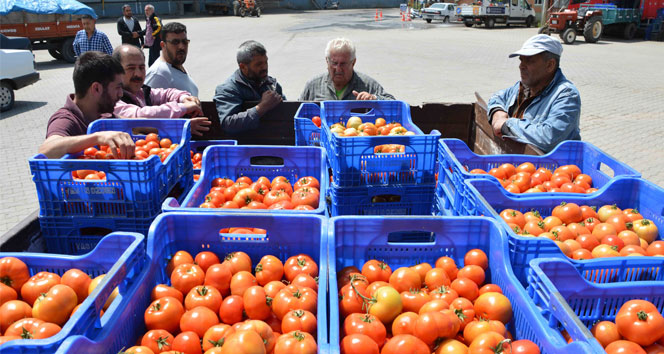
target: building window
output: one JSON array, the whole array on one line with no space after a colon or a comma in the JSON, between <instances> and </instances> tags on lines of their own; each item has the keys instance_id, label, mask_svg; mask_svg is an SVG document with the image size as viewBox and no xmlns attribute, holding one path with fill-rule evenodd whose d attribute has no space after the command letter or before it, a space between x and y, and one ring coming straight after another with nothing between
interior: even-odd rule
<instances>
[{"instance_id":1,"label":"building window","mask_svg":"<svg viewBox=\"0 0 664 354\"><path fill-rule=\"evenodd\" d=\"M542 3L542 0L534 0L534 4L536 5L540 5L541 7Z\"/></svg>"}]
</instances>

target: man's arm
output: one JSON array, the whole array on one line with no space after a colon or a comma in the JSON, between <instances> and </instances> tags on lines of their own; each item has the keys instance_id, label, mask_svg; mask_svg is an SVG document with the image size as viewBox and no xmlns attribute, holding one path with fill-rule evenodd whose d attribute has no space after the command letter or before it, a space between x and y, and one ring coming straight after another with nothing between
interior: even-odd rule
<instances>
[{"instance_id":1,"label":"man's arm","mask_svg":"<svg viewBox=\"0 0 664 354\"><path fill-rule=\"evenodd\" d=\"M142 28L139 21L135 16L134 18L135 22L138 27L138 33L141 37L145 35L146 31L143 29Z\"/></svg>"},{"instance_id":2,"label":"man's arm","mask_svg":"<svg viewBox=\"0 0 664 354\"><path fill-rule=\"evenodd\" d=\"M45 140L39 148L39 153L43 154L49 158L59 158L69 153L77 153L89 147L97 145L107 145L112 148L112 152L115 158L130 159L134 154L134 143L129 134L123 132L111 131L104 131L91 134L78 136L68 136L52 135Z\"/></svg>"},{"instance_id":3,"label":"man's arm","mask_svg":"<svg viewBox=\"0 0 664 354\"><path fill-rule=\"evenodd\" d=\"M117 31L119 35L124 36L130 36L131 38L132 34L130 30L129 32L129 29L124 22L122 17L121 16L117 23ZM127 30L124 30L124 28L127 28Z\"/></svg>"},{"instance_id":4,"label":"man's arm","mask_svg":"<svg viewBox=\"0 0 664 354\"><path fill-rule=\"evenodd\" d=\"M153 16L155 23L153 26L154 31L153 29L152 35L155 37L160 33L162 27L160 19L156 16ZM159 45L158 43L155 44Z\"/></svg>"},{"instance_id":5,"label":"man's arm","mask_svg":"<svg viewBox=\"0 0 664 354\"><path fill-rule=\"evenodd\" d=\"M314 85L314 80L310 80L305 86L300 96L299 101L313 101L314 99L313 91L312 89Z\"/></svg>"},{"instance_id":6,"label":"man's arm","mask_svg":"<svg viewBox=\"0 0 664 354\"><path fill-rule=\"evenodd\" d=\"M120 118L181 118L187 113L187 109L184 104L176 102L168 102L161 104L141 107L133 104L130 104L120 100L116 103L113 114Z\"/></svg>"},{"instance_id":7,"label":"man's arm","mask_svg":"<svg viewBox=\"0 0 664 354\"><path fill-rule=\"evenodd\" d=\"M579 93L570 90L561 94L555 100L549 110L548 115L541 123L533 123L524 119L508 118L505 124L520 142L533 144L544 151L550 151L557 145L568 137L573 130L579 127L581 103Z\"/></svg>"},{"instance_id":8,"label":"man's arm","mask_svg":"<svg viewBox=\"0 0 664 354\"><path fill-rule=\"evenodd\" d=\"M230 134L238 133L246 130L258 128L259 120L260 116L257 107L251 108L241 113L241 108L243 101L238 93L220 85L215 92L214 101L216 105L218 116L222 129L226 132Z\"/></svg>"},{"instance_id":9,"label":"man's arm","mask_svg":"<svg viewBox=\"0 0 664 354\"><path fill-rule=\"evenodd\" d=\"M73 45L73 49L77 57L81 55L80 42L80 38L77 33L77 35L75 38Z\"/></svg>"},{"instance_id":10,"label":"man's arm","mask_svg":"<svg viewBox=\"0 0 664 354\"><path fill-rule=\"evenodd\" d=\"M104 46L103 44L104 50L104 52L107 54L112 55L113 49L113 48L108 37L104 34L103 38Z\"/></svg>"}]
</instances>

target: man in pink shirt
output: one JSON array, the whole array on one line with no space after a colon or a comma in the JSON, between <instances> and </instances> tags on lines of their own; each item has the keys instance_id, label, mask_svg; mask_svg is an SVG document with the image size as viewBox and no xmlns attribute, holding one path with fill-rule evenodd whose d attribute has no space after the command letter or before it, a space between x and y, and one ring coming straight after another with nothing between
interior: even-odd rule
<instances>
[{"instance_id":1,"label":"man in pink shirt","mask_svg":"<svg viewBox=\"0 0 664 354\"><path fill-rule=\"evenodd\" d=\"M143 83L146 74L144 53L137 47L125 44L116 48L113 52L113 57L121 63L125 72L123 79L123 97L115 104L114 115L120 118L176 118L191 117L192 134L199 135L208 130L211 123L206 117L198 117L203 114L199 99L188 92L170 88L151 88Z\"/></svg>"}]
</instances>

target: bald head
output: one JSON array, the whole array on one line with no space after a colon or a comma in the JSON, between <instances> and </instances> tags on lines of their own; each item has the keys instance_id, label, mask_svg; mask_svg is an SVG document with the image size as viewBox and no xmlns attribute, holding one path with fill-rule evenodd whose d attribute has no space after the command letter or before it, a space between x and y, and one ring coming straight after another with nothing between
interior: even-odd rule
<instances>
[{"instance_id":1,"label":"bald head","mask_svg":"<svg viewBox=\"0 0 664 354\"><path fill-rule=\"evenodd\" d=\"M124 89L134 94L138 93L143 85L146 73L145 60L144 54L140 48L130 44L123 44L123 45L116 47L112 55L116 59L121 63L125 71L123 82Z\"/></svg>"}]
</instances>

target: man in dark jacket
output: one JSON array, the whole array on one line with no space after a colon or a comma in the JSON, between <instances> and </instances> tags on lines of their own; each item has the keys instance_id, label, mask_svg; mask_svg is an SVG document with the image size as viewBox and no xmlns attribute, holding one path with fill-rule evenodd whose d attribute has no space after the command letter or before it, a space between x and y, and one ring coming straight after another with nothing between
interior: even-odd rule
<instances>
[{"instance_id":1,"label":"man in dark jacket","mask_svg":"<svg viewBox=\"0 0 664 354\"><path fill-rule=\"evenodd\" d=\"M264 46L256 41L247 41L241 44L237 52L237 60L239 67L227 80L216 88L214 100L222 129L227 133L232 134L259 127L259 118L285 100L281 87L273 77L268 76L268 60ZM259 101L257 105L245 111L241 111L244 101Z\"/></svg>"},{"instance_id":2,"label":"man in dark jacket","mask_svg":"<svg viewBox=\"0 0 664 354\"><path fill-rule=\"evenodd\" d=\"M162 27L160 18L156 16L153 5L149 4L145 6L146 23L145 46L150 48L149 53L148 67L150 66L159 58L161 49L161 31Z\"/></svg>"},{"instance_id":3,"label":"man in dark jacket","mask_svg":"<svg viewBox=\"0 0 664 354\"><path fill-rule=\"evenodd\" d=\"M123 44L132 44L138 47L143 47L143 36L145 35L145 31L141 29L139 21L132 14L131 5L125 4L122 9L124 15L118 19L117 24L117 32L121 35Z\"/></svg>"}]
</instances>

